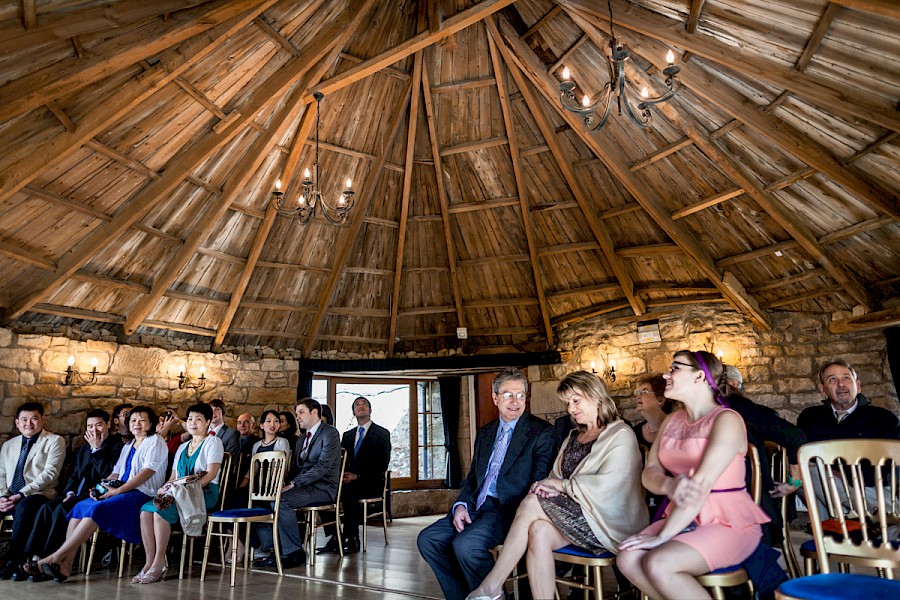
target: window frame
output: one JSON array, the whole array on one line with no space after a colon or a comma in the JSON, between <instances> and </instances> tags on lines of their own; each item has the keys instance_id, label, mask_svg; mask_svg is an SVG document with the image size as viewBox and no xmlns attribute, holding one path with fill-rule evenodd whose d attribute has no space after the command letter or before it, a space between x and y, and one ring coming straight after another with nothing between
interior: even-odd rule
<instances>
[{"instance_id":1,"label":"window frame","mask_svg":"<svg viewBox=\"0 0 900 600\"><path fill-rule=\"evenodd\" d=\"M316 372L311 380L325 380L327 384L327 403L337 419L337 408L336 404L338 384L357 384L368 385L388 383L407 385L409 390L410 438L410 477L391 477L391 490L412 489L437 489L445 487L445 479L419 479L419 424L420 414L418 408L418 382L438 382L436 377L423 376L414 378L389 376L380 377L351 375L321 374ZM433 410L423 414L434 414ZM373 422L377 422L377 418L373 418Z\"/></svg>"}]
</instances>

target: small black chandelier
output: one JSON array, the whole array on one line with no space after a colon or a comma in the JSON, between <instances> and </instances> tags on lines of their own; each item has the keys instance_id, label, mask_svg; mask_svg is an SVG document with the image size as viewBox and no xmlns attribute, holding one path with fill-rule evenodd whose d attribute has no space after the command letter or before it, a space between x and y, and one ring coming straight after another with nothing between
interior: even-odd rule
<instances>
[{"instance_id":1,"label":"small black chandelier","mask_svg":"<svg viewBox=\"0 0 900 600\"><path fill-rule=\"evenodd\" d=\"M302 224L306 224L312 219L319 209L329 222L336 225L344 223L354 204L354 192L351 188L353 182L348 178L346 182L346 188L339 196L334 206L329 205L319 187L319 104L324 95L320 92L314 92L313 96L316 102L315 160L312 173L305 168L299 197L293 202L288 202L281 190L282 184L280 179L276 181L276 188L273 192L271 201L278 214L298 219Z\"/></svg>"}]
</instances>

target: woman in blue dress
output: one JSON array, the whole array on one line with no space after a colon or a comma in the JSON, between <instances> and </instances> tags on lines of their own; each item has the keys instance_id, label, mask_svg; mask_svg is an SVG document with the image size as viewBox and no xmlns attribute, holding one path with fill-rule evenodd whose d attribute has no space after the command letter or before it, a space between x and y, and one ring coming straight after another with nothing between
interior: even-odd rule
<instances>
[{"instance_id":1,"label":"woman in blue dress","mask_svg":"<svg viewBox=\"0 0 900 600\"><path fill-rule=\"evenodd\" d=\"M70 512L66 540L56 552L38 561L37 565L44 573L60 582L65 581L71 574L73 560L79 548L98 528L130 543L141 543L139 517L141 508L164 482L168 455L166 443L155 431L158 420L154 410L147 406L139 406L132 409L129 419L129 427L134 439L123 448L118 461L107 479L125 482L119 487L106 486L104 491L78 503Z\"/></svg>"},{"instance_id":2,"label":"woman in blue dress","mask_svg":"<svg viewBox=\"0 0 900 600\"><path fill-rule=\"evenodd\" d=\"M219 494L219 473L224 454L224 447L220 438L208 435L209 426L214 414L209 404L199 403L189 407L184 425L191 438L179 446L175 454L173 469L169 482L199 472L206 472L200 479L203 490L205 506L208 511L216 502ZM132 579L132 583L150 584L159 581L167 570L166 551L171 533L171 527L179 522L178 508L175 503L161 510L150 500L142 506L140 518L141 535L146 556L144 568ZM163 495L172 483L167 483L157 491Z\"/></svg>"}]
</instances>

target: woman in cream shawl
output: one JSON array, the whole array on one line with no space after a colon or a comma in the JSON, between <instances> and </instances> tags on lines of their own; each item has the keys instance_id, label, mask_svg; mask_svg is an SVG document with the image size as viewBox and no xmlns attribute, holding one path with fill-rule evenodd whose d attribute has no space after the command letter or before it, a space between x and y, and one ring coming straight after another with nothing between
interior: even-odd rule
<instances>
[{"instance_id":1,"label":"woman in cream shawl","mask_svg":"<svg viewBox=\"0 0 900 600\"><path fill-rule=\"evenodd\" d=\"M529 584L534 598L553 598L555 590L554 550L573 544L597 554L615 551L625 538L647 526L648 516L641 486L641 457L635 434L620 418L617 409L602 380L592 373L578 371L565 376L556 390L576 425L562 447L549 477L533 484L531 491L521 504L494 568L469 598L473 600L494 600L502 597L504 581L522 556L526 555Z\"/></svg>"}]
</instances>

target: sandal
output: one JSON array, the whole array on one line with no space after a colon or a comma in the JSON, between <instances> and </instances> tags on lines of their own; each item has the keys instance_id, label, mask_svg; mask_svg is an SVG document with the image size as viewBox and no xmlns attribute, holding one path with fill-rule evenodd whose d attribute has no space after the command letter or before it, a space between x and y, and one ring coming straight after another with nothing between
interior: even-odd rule
<instances>
[{"instance_id":1,"label":"sandal","mask_svg":"<svg viewBox=\"0 0 900 600\"><path fill-rule=\"evenodd\" d=\"M59 583L65 582L69 576L62 573L59 563L43 563L39 564L41 571L48 577L53 579Z\"/></svg>"},{"instance_id":2,"label":"sandal","mask_svg":"<svg viewBox=\"0 0 900 600\"><path fill-rule=\"evenodd\" d=\"M161 580L168 569L168 565L161 568L157 567L151 567L144 575L141 579L139 583L144 584L150 584L155 583Z\"/></svg>"},{"instance_id":3,"label":"sandal","mask_svg":"<svg viewBox=\"0 0 900 600\"><path fill-rule=\"evenodd\" d=\"M42 572L42 571L36 560L32 559L27 561L22 565L21 569L28 577L33 582L43 582L49 580L50 578Z\"/></svg>"},{"instance_id":4,"label":"sandal","mask_svg":"<svg viewBox=\"0 0 900 600\"><path fill-rule=\"evenodd\" d=\"M132 578L131 581L132 584L137 584L141 583L141 580L144 576L145 572L143 568L142 568L139 573Z\"/></svg>"}]
</instances>

